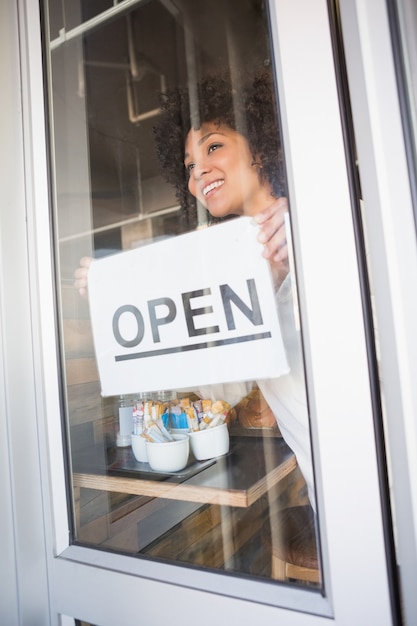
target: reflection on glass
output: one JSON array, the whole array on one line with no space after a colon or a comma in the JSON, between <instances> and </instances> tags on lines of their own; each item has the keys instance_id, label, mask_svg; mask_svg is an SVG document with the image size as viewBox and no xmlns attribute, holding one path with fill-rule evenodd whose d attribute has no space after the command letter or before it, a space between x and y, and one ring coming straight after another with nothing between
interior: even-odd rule
<instances>
[{"instance_id":1,"label":"reflection on glass","mask_svg":"<svg viewBox=\"0 0 417 626\"><path fill-rule=\"evenodd\" d=\"M413 134L414 140L413 144L414 152L413 156L414 162L417 160L416 148L417 142L417 74L416 64L417 54L417 46L414 34L416 29L417 21L417 8L415 4L412 0L397 0L396 5L396 9L398 14L399 32L401 43L401 53L397 56L401 59L403 66L401 72L405 78L405 83L404 87L405 91L404 98L408 103L407 112L409 116L407 123L411 123L411 131Z\"/></svg>"},{"instance_id":2,"label":"reflection on glass","mask_svg":"<svg viewBox=\"0 0 417 626\"><path fill-rule=\"evenodd\" d=\"M93 23L86 18L87 2L80 2L81 15L70 15L73 5L49 0L46 13L50 18L50 85L53 187L58 291L63 350L64 390L73 501L73 539L84 544L257 578L273 579L320 587L320 577L310 437L284 163L281 145L265 3L185 1L139 3L127 13L121 2L109 16L104 2ZM272 316L279 319L283 358L279 372L265 364L269 334L260 332L265 324L264 294L257 291L257 281L245 274L236 285L215 273L216 258L235 245L233 233L250 223L250 242L237 267L267 267ZM105 391L98 345L107 331L118 345L120 368L137 368L137 386L114 377L111 396ZM130 301L108 317L107 305L131 283ZM161 383L143 369L147 357L159 360ZM200 276L199 288L184 287L184 275ZM207 242L211 244L186 257L194 242ZM207 366L201 363L191 352L207 353ZM144 259L140 269L128 267L132 259ZM65 28L66 37L57 40L52 33ZM250 365L253 376L236 376ZM182 314L179 332L171 330ZM128 268L118 275L119 262ZM229 240L220 239L220 232L228 233ZM83 26L71 32L70 23ZM141 256L127 256L140 249ZM185 266L178 259L186 254Z\"/></svg>"}]
</instances>

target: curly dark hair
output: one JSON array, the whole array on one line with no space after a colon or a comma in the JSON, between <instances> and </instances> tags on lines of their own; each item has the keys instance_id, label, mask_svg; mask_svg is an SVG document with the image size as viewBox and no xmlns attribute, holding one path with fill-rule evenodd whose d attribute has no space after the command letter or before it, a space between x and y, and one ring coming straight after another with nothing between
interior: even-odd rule
<instances>
[{"instance_id":1,"label":"curly dark hair","mask_svg":"<svg viewBox=\"0 0 417 626\"><path fill-rule=\"evenodd\" d=\"M182 208L195 212L196 200L188 190L188 176L184 163L184 148L187 136L191 128L198 130L204 122L213 122L226 125L240 133L247 139L250 149L262 166L258 172L262 182L266 181L271 185L273 197L284 196L286 188L283 160L273 82L270 73L265 69L257 72L248 85L241 82L241 87L236 90L227 74L209 76L196 85L192 92L184 88L172 89L161 95L161 113L158 124L153 128L156 144L156 151L161 165L163 177L175 187L177 198Z\"/></svg>"}]
</instances>

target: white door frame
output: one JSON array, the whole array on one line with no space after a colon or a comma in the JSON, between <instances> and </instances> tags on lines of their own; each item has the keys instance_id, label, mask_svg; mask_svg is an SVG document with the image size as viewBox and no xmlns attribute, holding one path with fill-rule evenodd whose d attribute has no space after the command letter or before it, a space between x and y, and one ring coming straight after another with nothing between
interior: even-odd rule
<instances>
[{"instance_id":1,"label":"white door frame","mask_svg":"<svg viewBox=\"0 0 417 626\"><path fill-rule=\"evenodd\" d=\"M417 366L417 248L416 229L404 141L394 60L390 45L391 35L386 3L373 0L365 2L353 2L341 0L340 4L353 115L364 204L364 219L369 249L369 259L380 351L379 365L384 405L384 423L388 446L391 494L395 527L395 534L405 623L412 624L417 614L417 595L414 590L417 567L417 386L414 379Z\"/></svg>"},{"instance_id":2,"label":"white door frame","mask_svg":"<svg viewBox=\"0 0 417 626\"><path fill-rule=\"evenodd\" d=\"M31 199L33 191L27 165L33 159L29 146L31 131L26 122L29 99L25 72L26 66L24 33L20 30L18 2L3 2L0 6L0 74L2 87L1 108L1 153L0 186L2 193L0 208L0 345L2 358L0 364L0 498L2 505L0 529L0 551L2 558L0 573L0 622L12 625L19 624L41 626L49 623L50 616L46 534L50 517L44 507L42 492L46 484L40 465L36 399L43 386L35 375L31 308L34 303L29 274L29 264L34 261L34 237L28 235L34 215ZM44 152L39 157L45 168ZM39 28L35 34L39 40Z\"/></svg>"}]
</instances>

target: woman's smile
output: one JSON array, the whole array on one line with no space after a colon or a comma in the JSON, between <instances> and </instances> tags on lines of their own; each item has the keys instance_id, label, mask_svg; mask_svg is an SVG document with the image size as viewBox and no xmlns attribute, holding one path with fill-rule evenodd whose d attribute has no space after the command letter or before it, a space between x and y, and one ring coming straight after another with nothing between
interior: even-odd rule
<instances>
[{"instance_id":1,"label":"woman's smile","mask_svg":"<svg viewBox=\"0 0 417 626\"><path fill-rule=\"evenodd\" d=\"M214 190L219 188L220 187L224 184L224 180L217 180L216 182L210 183L203 188L203 194L206 198L208 194Z\"/></svg>"},{"instance_id":2,"label":"woman's smile","mask_svg":"<svg viewBox=\"0 0 417 626\"><path fill-rule=\"evenodd\" d=\"M269 185L261 183L257 168L254 165L254 158L245 137L226 125L211 122L203 124L199 130L190 129L185 146L185 156L184 161L189 177L188 187L191 194L195 196L208 210L215 217L224 217L230 215L254 215L270 204L271 200L271 190Z\"/></svg>"}]
</instances>

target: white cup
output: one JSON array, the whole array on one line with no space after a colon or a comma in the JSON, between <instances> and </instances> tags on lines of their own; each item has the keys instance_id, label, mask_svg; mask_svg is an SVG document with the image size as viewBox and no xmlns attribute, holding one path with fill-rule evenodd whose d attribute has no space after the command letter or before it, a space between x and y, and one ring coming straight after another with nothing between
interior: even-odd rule
<instances>
[{"instance_id":1,"label":"white cup","mask_svg":"<svg viewBox=\"0 0 417 626\"><path fill-rule=\"evenodd\" d=\"M229 437L228 427L226 423L221 424L221 425L197 431L192 431L188 433L190 440L192 452L197 460L204 460L224 455L229 451L230 442Z\"/></svg>"},{"instance_id":2,"label":"white cup","mask_svg":"<svg viewBox=\"0 0 417 626\"><path fill-rule=\"evenodd\" d=\"M148 462L148 459L146 447L146 439L142 435L138 434L131 434L131 440L132 450L135 457L137 461L142 462Z\"/></svg>"},{"instance_id":3,"label":"white cup","mask_svg":"<svg viewBox=\"0 0 417 626\"><path fill-rule=\"evenodd\" d=\"M170 442L152 442L146 441L146 450L150 467L156 471L167 472L173 472L181 470L187 465L189 454L189 439L188 434L180 435L173 435L174 441Z\"/></svg>"}]
</instances>

